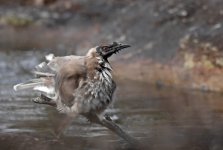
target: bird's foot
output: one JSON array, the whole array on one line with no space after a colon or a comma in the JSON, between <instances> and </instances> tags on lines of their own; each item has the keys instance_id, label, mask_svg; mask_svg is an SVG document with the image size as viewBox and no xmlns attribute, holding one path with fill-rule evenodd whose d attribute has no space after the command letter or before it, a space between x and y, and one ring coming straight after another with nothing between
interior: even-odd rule
<instances>
[{"instance_id":1,"label":"bird's foot","mask_svg":"<svg viewBox=\"0 0 223 150\"><path fill-rule=\"evenodd\" d=\"M56 102L49 98L44 95L40 94L42 95L38 97L32 99L33 102L39 104L44 104L49 105L55 107L56 107Z\"/></svg>"},{"instance_id":2,"label":"bird's foot","mask_svg":"<svg viewBox=\"0 0 223 150\"><path fill-rule=\"evenodd\" d=\"M113 121L111 118L111 116L107 114L104 114L104 118L109 121Z\"/></svg>"},{"instance_id":3,"label":"bird's foot","mask_svg":"<svg viewBox=\"0 0 223 150\"><path fill-rule=\"evenodd\" d=\"M37 97L32 99L31 98L32 102L40 104L44 104L45 102L45 100L40 97Z\"/></svg>"},{"instance_id":4,"label":"bird's foot","mask_svg":"<svg viewBox=\"0 0 223 150\"><path fill-rule=\"evenodd\" d=\"M104 117L106 120L116 122L116 123L120 121L120 118L115 114L110 114L106 113L105 112Z\"/></svg>"}]
</instances>

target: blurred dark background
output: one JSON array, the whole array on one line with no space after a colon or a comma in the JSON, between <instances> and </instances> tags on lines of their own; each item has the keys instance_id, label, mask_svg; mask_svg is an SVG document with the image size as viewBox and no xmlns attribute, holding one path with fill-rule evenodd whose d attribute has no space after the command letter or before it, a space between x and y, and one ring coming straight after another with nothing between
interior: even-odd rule
<instances>
[{"instance_id":1,"label":"blurred dark background","mask_svg":"<svg viewBox=\"0 0 223 150\"><path fill-rule=\"evenodd\" d=\"M185 1L179 0L148 0L142 0L138 1L134 0L112 0L108 1L98 0L95 1L85 0L19 0L15 1L11 0L1 0L0 13L0 47L1 51L41 51L47 53L53 52L57 55L61 55L76 54L81 55L85 54L88 49L93 46L117 41L130 44L132 48L125 51L115 59L121 61L117 67L117 74L122 74L123 79L127 79L158 84L188 88L192 88L211 91L223 91L223 86L217 81L222 79L221 75L223 63L222 52L222 34L223 6L221 0L189 0ZM124 73L118 71L125 69ZM137 71L132 72L135 68Z\"/></svg>"},{"instance_id":2,"label":"blurred dark background","mask_svg":"<svg viewBox=\"0 0 223 150\"><path fill-rule=\"evenodd\" d=\"M22 82L32 77L31 70L44 59L44 55L53 53L57 56L70 55L84 55L91 47L116 41L131 45L131 48L125 50L111 59L114 70L114 76L118 82L117 99L111 112L119 117L119 123L128 132L140 140L146 149L195 150L223 150L222 122L223 113L222 98L223 86L221 82L223 78L223 43L223 0L92 0L0 0L0 109L0 149L15 150L32 150L41 149L45 150L56 149L88 149L92 150L101 149L132 149L125 142L105 129L91 124L82 118L76 119L66 132L63 138L57 140L53 134L53 129L63 116L59 114L53 109L45 106L33 104L30 99L37 94L26 91L17 94L12 90L12 86L17 83Z\"/></svg>"}]
</instances>

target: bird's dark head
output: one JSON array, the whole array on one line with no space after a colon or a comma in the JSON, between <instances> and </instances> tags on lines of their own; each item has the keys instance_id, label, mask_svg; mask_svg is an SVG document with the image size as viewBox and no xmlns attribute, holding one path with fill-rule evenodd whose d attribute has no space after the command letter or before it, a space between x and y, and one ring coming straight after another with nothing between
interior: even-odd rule
<instances>
[{"instance_id":1,"label":"bird's dark head","mask_svg":"<svg viewBox=\"0 0 223 150\"><path fill-rule=\"evenodd\" d=\"M111 56L114 54L119 52L120 50L130 47L130 45L123 44L115 42L111 43L113 44L107 45L103 45L96 47L96 49L97 53L101 56L106 60Z\"/></svg>"}]
</instances>

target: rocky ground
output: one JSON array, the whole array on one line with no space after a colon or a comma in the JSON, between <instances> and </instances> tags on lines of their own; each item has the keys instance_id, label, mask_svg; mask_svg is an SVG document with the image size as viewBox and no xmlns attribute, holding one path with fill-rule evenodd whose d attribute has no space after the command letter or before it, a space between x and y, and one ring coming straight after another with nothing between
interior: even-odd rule
<instances>
[{"instance_id":1,"label":"rocky ground","mask_svg":"<svg viewBox=\"0 0 223 150\"><path fill-rule=\"evenodd\" d=\"M116 72L116 76L124 80L135 80L154 84L186 88L199 89L207 91L223 91L223 85L218 81L222 81L223 63L222 51L223 29L222 23L223 19L223 1L219 0L189 0L185 1L181 0L137 0L124 0L120 1L116 0L106 1L98 0L94 1L86 0L82 1L78 0L20 0L16 2L12 1L1 0L0 13L0 50L23 51L39 51L56 53L56 55L79 54L83 54L93 45L97 45L103 43L110 43L113 41L118 41L132 45L130 49L123 52L113 60Z\"/></svg>"}]
</instances>

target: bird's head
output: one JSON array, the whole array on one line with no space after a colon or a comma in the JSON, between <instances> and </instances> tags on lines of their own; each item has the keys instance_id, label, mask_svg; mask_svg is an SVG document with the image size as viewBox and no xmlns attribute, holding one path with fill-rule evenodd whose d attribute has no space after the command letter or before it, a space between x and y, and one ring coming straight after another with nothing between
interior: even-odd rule
<instances>
[{"instance_id":1,"label":"bird's head","mask_svg":"<svg viewBox=\"0 0 223 150\"><path fill-rule=\"evenodd\" d=\"M95 49L97 54L101 56L104 60L106 60L111 56L114 54L118 53L120 50L130 47L130 45L123 44L115 42L113 42L113 43L109 45L105 45L97 46Z\"/></svg>"},{"instance_id":2,"label":"bird's head","mask_svg":"<svg viewBox=\"0 0 223 150\"><path fill-rule=\"evenodd\" d=\"M120 44L122 43L113 42L112 44L108 45L102 45L97 47L96 49L97 53L101 56L106 60L111 56L114 54L118 53L120 50L130 47L130 45Z\"/></svg>"}]
</instances>

